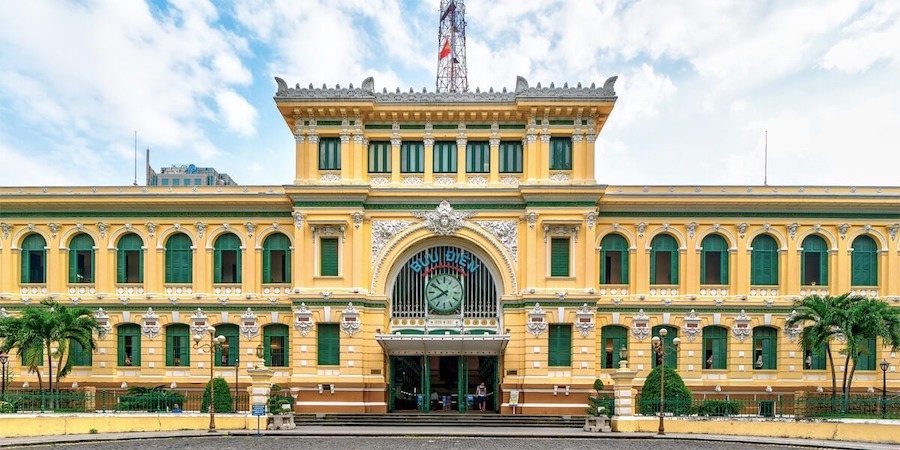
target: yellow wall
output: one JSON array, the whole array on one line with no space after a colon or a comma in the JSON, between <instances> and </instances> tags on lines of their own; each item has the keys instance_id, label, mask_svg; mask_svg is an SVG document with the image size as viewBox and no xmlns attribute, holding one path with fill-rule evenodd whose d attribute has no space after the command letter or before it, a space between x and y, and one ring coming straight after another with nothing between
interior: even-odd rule
<instances>
[{"instance_id":1,"label":"yellow wall","mask_svg":"<svg viewBox=\"0 0 900 450\"><path fill-rule=\"evenodd\" d=\"M76 434L88 434L94 430L98 433L175 431L180 430L207 430L209 425L209 416L202 414L132 414L49 414L45 415L29 414L8 414L0 415L0 429L4 430L4 437L19 437ZM216 415L216 427L220 430L227 430L256 428L256 418L240 415L220 415Z\"/></svg>"}]
</instances>

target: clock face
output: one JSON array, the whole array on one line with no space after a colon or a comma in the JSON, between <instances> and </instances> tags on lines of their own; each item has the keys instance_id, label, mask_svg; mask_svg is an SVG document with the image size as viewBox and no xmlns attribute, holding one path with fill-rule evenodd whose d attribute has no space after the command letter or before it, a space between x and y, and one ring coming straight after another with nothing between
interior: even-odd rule
<instances>
[{"instance_id":1,"label":"clock face","mask_svg":"<svg viewBox=\"0 0 900 450\"><path fill-rule=\"evenodd\" d=\"M458 308L462 302L463 296L463 287L459 279L452 275L448 274L438 274L431 277L426 286L425 291L425 296L429 306L436 311L446 313L451 312Z\"/></svg>"}]
</instances>

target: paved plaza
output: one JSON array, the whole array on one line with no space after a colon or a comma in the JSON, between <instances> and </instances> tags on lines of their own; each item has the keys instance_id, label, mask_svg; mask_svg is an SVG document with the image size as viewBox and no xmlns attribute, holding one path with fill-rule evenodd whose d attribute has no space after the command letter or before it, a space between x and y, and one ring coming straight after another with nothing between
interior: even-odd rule
<instances>
[{"instance_id":1,"label":"paved plaza","mask_svg":"<svg viewBox=\"0 0 900 450\"><path fill-rule=\"evenodd\" d=\"M218 436L214 437L186 437L162 439L137 439L107 442L89 442L22 447L34 450L55 448L60 449L122 450L137 449L182 449L246 450L250 448L264 448L268 450L291 449L324 449L347 450L357 449L372 450L414 450L435 449L458 450L467 449L490 450L582 450L596 450L600 448L607 450L648 450L657 449L680 450L697 450L714 449L747 450L763 449L768 450L814 448L806 447L726 442L712 442L677 439L641 439L591 438L580 439L566 438L512 438L490 437L299 437L274 436Z\"/></svg>"}]
</instances>

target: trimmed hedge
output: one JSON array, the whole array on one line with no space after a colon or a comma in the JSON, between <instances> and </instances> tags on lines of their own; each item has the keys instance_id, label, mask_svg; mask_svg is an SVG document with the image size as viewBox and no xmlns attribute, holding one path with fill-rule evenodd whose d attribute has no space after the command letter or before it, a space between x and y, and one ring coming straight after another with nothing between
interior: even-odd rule
<instances>
[{"instance_id":1,"label":"trimmed hedge","mask_svg":"<svg viewBox=\"0 0 900 450\"><path fill-rule=\"evenodd\" d=\"M232 395L227 381L223 378L215 378L212 382L214 383L215 393L215 412L220 413L230 413L234 412L234 405ZM201 408L201 412L207 412L209 407L210 387L210 382L208 382L202 396Z\"/></svg>"},{"instance_id":2,"label":"trimmed hedge","mask_svg":"<svg viewBox=\"0 0 900 450\"><path fill-rule=\"evenodd\" d=\"M675 370L670 367L665 366L665 394L664 411L676 415L687 415L692 413L692 398L691 393ZM660 407L660 382L662 366L656 366L647 377L641 390L641 396L639 404L639 410L642 415L649 415L658 414Z\"/></svg>"}]
</instances>

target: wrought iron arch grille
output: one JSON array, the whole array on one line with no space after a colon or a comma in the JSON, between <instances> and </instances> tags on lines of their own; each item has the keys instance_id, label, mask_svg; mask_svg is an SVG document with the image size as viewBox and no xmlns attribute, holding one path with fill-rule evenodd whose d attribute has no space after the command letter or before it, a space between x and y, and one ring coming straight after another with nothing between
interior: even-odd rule
<instances>
[{"instance_id":1,"label":"wrought iron arch grille","mask_svg":"<svg viewBox=\"0 0 900 450\"><path fill-rule=\"evenodd\" d=\"M397 274L392 292L392 317L417 318L433 315L452 315L470 318L497 318L498 293L494 277L488 268L478 256L463 248L445 245L429 247L415 254L407 260ZM428 307L425 295L426 286L430 278L438 274L449 274L458 278L463 286L464 300L459 307L452 311L442 313L435 311Z\"/></svg>"}]
</instances>

